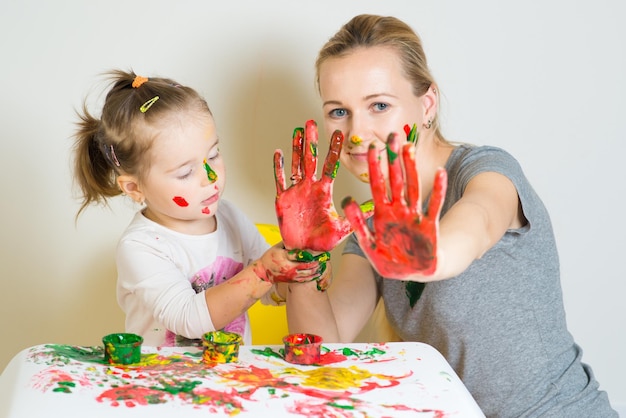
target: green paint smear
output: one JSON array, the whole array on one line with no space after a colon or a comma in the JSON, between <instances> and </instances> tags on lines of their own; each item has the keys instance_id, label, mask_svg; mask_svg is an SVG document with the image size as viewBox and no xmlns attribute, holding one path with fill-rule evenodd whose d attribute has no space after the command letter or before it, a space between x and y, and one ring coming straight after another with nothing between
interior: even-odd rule
<instances>
[{"instance_id":1,"label":"green paint smear","mask_svg":"<svg viewBox=\"0 0 626 418\"><path fill-rule=\"evenodd\" d=\"M410 281L405 282L405 293L409 300L411 308L415 307L414 306L420 298L425 287L425 283Z\"/></svg>"},{"instance_id":2,"label":"green paint smear","mask_svg":"<svg viewBox=\"0 0 626 418\"><path fill-rule=\"evenodd\" d=\"M52 389L53 392L66 393L72 393L70 388L73 388L77 385L73 382L71 381L61 381L57 382L57 383L59 387Z\"/></svg>"},{"instance_id":3,"label":"green paint smear","mask_svg":"<svg viewBox=\"0 0 626 418\"><path fill-rule=\"evenodd\" d=\"M363 352L356 351L352 349L346 347L342 349L342 354L346 356L354 356L359 358L364 357L372 357L376 355L385 354L385 351L381 350L377 348L372 348L371 350Z\"/></svg>"},{"instance_id":4,"label":"green paint smear","mask_svg":"<svg viewBox=\"0 0 626 418\"><path fill-rule=\"evenodd\" d=\"M290 250L289 253L295 255L296 261L303 262L307 262L318 261L321 263L327 262L330 258L330 252L323 252L319 254L314 256L309 252L305 250Z\"/></svg>"},{"instance_id":5,"label":"green paint smear","mask_svg":"<svg viewBox=\"0 0 626 418\"><path fill-rule=\"evenodd\" d=\"M310 145L310 149L313 157L317 157L317 145L312 143Z\"/></svg>"},{"instance_id":6,"label":"green paint smear","mask_svg":"<svg viewBox=\"0 0 626 418\"><path fill-rule=\"evenodd\" d=\"M281 353L276 352L271 348L270 347L266 347L266 348L262 350L258 349L251 349L251 352L255 354L264 356L269 357L275 357L281 359L283 359L283 355L279 354Z\"/></svg>"},{"instance_id":7,"label":"green paint smear","mask_svg":"<svg viewBox=\"0 0 626 418\"><path fill-rule=\"evenodd\" d=\"M343 405L331 402L327 405L337 408L347 410L355 410L355 407L352 405Z\"/></svg>"},{"instance_id":8,"label":"green paint smear","mask_svg":"<svg viewBox=\"0 0 626 418\"><path fill-rule=\"evenodd\" d=\"M335 165L334 169L331 175L331 176L333 179L336 178L340 165L340 163L338 160Z\"/></svg>"},{"instance_id":9,"label":"green paint smear","mask_svg":"<svg viewBox=\"0 0 626 418\"><path fill-rule=\"evenodd\" d=\"M203 383L200 381L181 381L177 382L173 382L172 384L166 384L164 383L162 387L155 386L150 388L152 389L167 392L173 395L176 395L180 393L192 393L194 388Z\"/></svg>"},{"instance_id":10,"label":"green paint smear","mask_svg":"<svg viewBox=\"0 0 626 418\"><path fill-rule=\"evenodd\" d=\"M66 364L71 360L75 360L81 362L104 364L108 364L104 358L104 347L83 347L67 345L61 345L49 344L44 346L52 350L52 354L59 360Z\"/></svg>"},{"instance_id":11,"label":"green paint smear","mask_svg":"<svg viewBox=\"0 0 626 418\"><path fill-rule=\"evenodd\" d=\"M208 180L212 183L214 183L218 178L217 174L209 165L205 159L203 163L204 165L204 167L207 173Z\"/></svg>"},{"instance_id":12,"label":"green paint smear","mask_svg":"<svg viewBox=\"0 0 626 418\"><path fill-rule=\"evenodd\" d=\"M45 353L51 355L54 361L66 364L73 360L85 363L92 363L108 365L110 364L104 359L104 347L100 346L94 347L85 347L65 345L48 344L44 346L52 351ZM184 354L190 357L201 358L203 353L201 352L185 352ZM167 360L171 363L185 362L185 358L171 358ZM153 354L141 354L142 361L154 356Z\"/></svg>"},{"instance_id":13,"label":"green paint smear","mask_svg":"<svg viewBox=\"0 0 626 418\"><path fill-rule=\"evenodd\" d=\"M390 148L388 144L386 144L387 153L389 158L389 162L392 163L397 159L398 155L397 153L393 152Z\"/></svg>"},{"instance_id":14,"label":"green paint smear","mask_svg":"<svg viewBox=\"0 0 626 418\"><path fill-rule=\"evenodd\" d=\"M374 204L372 200L367 200L369 201L364 202L360 205L359 206L362 212L364 213L368 213L373 211L374 209Z\"/></svg>"},{"instance_id":15,"label":"green paint smear","mask_svg":"<svg viewBox=\"0 0 626 418\"><path fill-rule=\"evenodd\" d=\"M407 136L407 141L411 143L417 143L419 135L417 132L417 127L414 123L408 135Z\"/></svg>"}]
</instances>

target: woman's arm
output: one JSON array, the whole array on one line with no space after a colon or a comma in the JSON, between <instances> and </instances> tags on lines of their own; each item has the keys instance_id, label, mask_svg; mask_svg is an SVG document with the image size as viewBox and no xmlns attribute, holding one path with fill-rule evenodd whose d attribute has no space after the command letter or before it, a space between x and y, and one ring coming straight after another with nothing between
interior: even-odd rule
<instances>
[{"instance_id":1,"label":"woman's arm","mask_svg":"<svg viewBox=\"0 0 626 418\"><path fill-rule=\"evenodd\" d=\"M312 333L322 336L325 342L352 342L364 326L375 309L378 296L373 271L367 259L353 254L346 254L342 256L340 269L333 279L332 286L325 292L318 291L314 283L296 284L290 284L287 296L287 313L290 333Z\"/></svg>"},{"instance_id":2,"label":"woman's arm","mask_svg":"<svg viewBox=\"0 0 626 418\"><path fill-rule=\"evenodd\" d=\"M504 175L494 172L485 172L475 176L469 182L461 199L454 204L440 221L439 254L439 265L434 275L430 277L421 277L419 281L429 281L446 279L457 275L467 269L472 262L480 257L494 245L498 242L509 228L520 228L524 222L517 191L511 180ZM417 279L417 276L409 279Z\"/></svg>"}]
</instances>

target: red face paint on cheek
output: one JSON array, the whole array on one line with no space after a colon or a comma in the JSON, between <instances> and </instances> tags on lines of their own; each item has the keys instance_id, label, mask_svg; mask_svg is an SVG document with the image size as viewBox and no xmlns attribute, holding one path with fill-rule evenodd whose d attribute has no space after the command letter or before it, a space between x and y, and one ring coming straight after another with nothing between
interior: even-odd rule
<instances>
[{"instance_id":1,"label":"red face paint on cheek","mask_svg":"<svg viewBox=\"0 0 626 418\"><path fill-rule=\"evenodd\" d=\"M202 210L202 213L206 214L210 214L210 211L208 207L204 207Z\"/></svg>"},{"instance_id":2,"label":"red face paint on cheek","mask_svg":"<svg viewBox=\"0 0 626 418\"><path fill-rule=\"evenodd\" d=\"M178 196L175 196L173 199L174 202L181 207L186 207L189 205L187 201L182 197Z\"/></svg>"}]
</instances>

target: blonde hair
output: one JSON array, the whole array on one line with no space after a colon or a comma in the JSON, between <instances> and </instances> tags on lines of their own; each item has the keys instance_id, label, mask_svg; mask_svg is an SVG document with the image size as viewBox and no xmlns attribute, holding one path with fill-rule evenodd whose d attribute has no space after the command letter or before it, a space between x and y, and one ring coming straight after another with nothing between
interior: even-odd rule
<instances>
[{"instance_id":1,"label":"blonde hair","mask_svg":"<svg viewBox=\"0 0 626 418\"><path fill-rule=\"evenodd\" d=\"M315 63L316 75L316 85L319 93L320 89L319 78L320 68L325 61L331 58L337 58L347 56L357 48L388 47L396 51L401 61L404 74L413 86L413 93L417 98L426 93L430 87L435 81L428 67L427 61L420 38L406 23L394 17L363 14L354 17L340 28L338 32L328 40L319 52ZM436 114L431 124L436 138L446 143L439 129L438 117Z\"/></svg>"},{"instance_id":2,"label":"blonde hair","mask_svg":"<svg viewBox=\"0 0 626 418\"><path fill-rule=\"evenodd\" d=\"M75 180L82 193L82 201L77 216L90 204L100 203L107 205L108 199L122 193L116 182L117 175L121 173L133 175L140 179L149 168L150 164L148 156L154 139L154 132L170 113L184 111L198 111L211 113L208 104L194 89L183 86L168 78L140 78L132 71L113 70L106 73L112 85L106 96L99 120L90 114L84 102L82 112L77 112L79 119L74 137L74 170Z\"/></svg>"}]
</instances>

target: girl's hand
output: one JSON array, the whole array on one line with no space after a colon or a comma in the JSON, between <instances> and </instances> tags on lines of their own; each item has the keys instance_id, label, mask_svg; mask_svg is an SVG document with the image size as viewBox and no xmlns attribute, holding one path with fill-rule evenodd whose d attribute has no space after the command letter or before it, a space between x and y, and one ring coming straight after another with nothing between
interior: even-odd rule
<instances>
[{"instance_id":1,"label":"girl's hand","mask_svg":"<svg viewBox=\"0 0 626 418\"><path fill-rule=\"evenodd\" d=\"M326 275L324 274L327 268L326 264L330 257L329 253L323 253L317 256L313 256L308 253L300 251L291 251L284 248L282 243L278 243L266 251L261 258L255 261L252 265L254 271L257 276L263 280L272 283L308 282L309 281L323 279Z\"/></svg>"},{"instance_id":2,"label":"girl's hand","mask_svg":"<svg viewBox=\"0 0 626 418\"><path fill-rule=\"evenodd\" d=\"M336 211L332 198L333 184L339 165L339 158L344 138L341 131L335 131L331 138L329 150L325 160L321 180L316 180L317 162L318 132L316 121L308 120L304 129L298 127L294 131L292 145L293 150L292 161L292 185L287 187L285 180L283 152L277 149L274 154L274 169L277 192L275 204L278 223L285 247L289 249L304 249L323 252L330 251L352 232L351 224Z\"/></svg>"},{"instance_id":3,"label":"girl's hand","mask_svg":"<svg viewBox=\"0 0 626 418\"><path fill-rule=\"evenodd\" d=\"M415 160L413 143L407 143L402 147L403 172L399 157L400 146L395 134L391 134L387 145L390 191L389 199L386 184L382 174L375 147L370 147L368 154L368 161L370 176L370 185L374 201L373 232L367 225L357 203L350 197L345 198L342 205L347 218L354 229L361 247L373 266L383 277L401 279L414 274L425 276L432 275L437 267L437 243L439 236L439 217L445 196L447 184L447 173L443 168L439 168L436 174L427 214L422 213L418 175Z\"/></svg>"}]
</instances>

